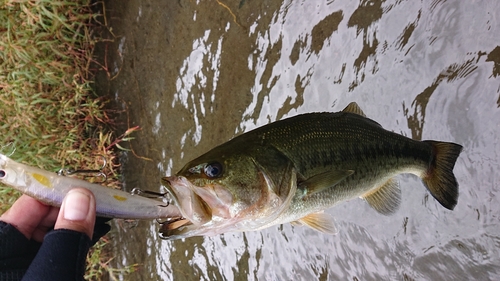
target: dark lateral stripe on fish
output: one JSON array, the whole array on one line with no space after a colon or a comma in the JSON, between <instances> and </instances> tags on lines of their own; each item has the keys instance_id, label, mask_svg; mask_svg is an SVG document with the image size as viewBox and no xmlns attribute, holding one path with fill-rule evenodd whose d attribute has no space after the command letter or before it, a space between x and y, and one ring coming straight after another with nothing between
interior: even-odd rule
<instances>
[{"instance_id":1,"label":"dark lateral stripe on fish","mask_svg":"<svg viewBox=\"0 0 500 281\"><path fill-rule=\"evenodd\" d=\"M428 163L432 157L432 149L426 146L418 145L419 141L411 142L404 140L398 142L382 141L381 138L370 143L365 141L360 147L358 140L346 141L346 144L338 145L340 147L348 147L349 153L336 153L336 151L328 148L325 143L325 148L320 155L316 155L312 154L308 155L301 155L304 157L308 157L307 161L296 161L295 163L298 167L300 171L308 170L318 166L329 166L334 164L351 162L355 159L372 163L373 159L376 162L384 162L385 165L394 164L399 161L412 162L416 161L424 163ZM343 169L352 169L352 167L344 166ZM394 133L394 137L399 138L400 135ZM289 157L293 158L293 155Z\"/></svg>"}]
</instances>

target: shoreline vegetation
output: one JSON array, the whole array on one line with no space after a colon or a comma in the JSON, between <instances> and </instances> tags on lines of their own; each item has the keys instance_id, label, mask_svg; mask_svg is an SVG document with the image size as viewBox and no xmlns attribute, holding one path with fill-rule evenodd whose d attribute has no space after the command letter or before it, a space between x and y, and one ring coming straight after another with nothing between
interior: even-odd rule
<instances>
[{"instance_id":1,"label":"shoreline vegetation","mask_svg":"<svg viewBox=\"0 0 500 281\"><path fill-rule=\"evenodd\" d=\"M105 108L106 102L105 98L97 96L93 89L93 78L100 64L94 60L93 53L95 46L101 39L93 34L98 26L107 28L99 22L104 8L104 3L87 0L70 1L58 0L4 0L0 5L0 129L2 133L0 139L0 153L5 154L14 160L55 172L62 168L83 169L99 169L103 164L104 157L107 165L102 169L108 178L105 185L119 189L117 152L122 147L117 143L130 140L130 134L139 128L131 128L120 136L115 136L112 130L113 121ZM136 264L122 269L111 268L108 264L112 258L107 247L107 238L105 236L91 251L88 257L87 280L116 279L116 275L136 270ZM1 186L0 191L0 213L4 213L20 195L17 191Z\"/></svg>"}]
</instances>

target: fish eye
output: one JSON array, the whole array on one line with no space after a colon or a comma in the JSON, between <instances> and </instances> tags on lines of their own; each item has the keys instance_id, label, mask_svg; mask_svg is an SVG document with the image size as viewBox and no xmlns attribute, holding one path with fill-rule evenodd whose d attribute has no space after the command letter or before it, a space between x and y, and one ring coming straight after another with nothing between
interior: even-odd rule
<instances>
[{"instance_id":1,"label":"fish eye","mask_svg":"<svg viewBox=\"0 0 500 281\"><path fill-rule=\"evenodd\" d=\"M190 173L195 174L200 174L202 167L203 169L204 164L200 164L202 165L199 165L192 167L189 169L188 170Z\"/></svg>"},{"instance_id":2,"label":"fish eye","mask_svg":"<svg viewBox=\"0 0 500 281\"><path fill-rule=\"evenodd\" d=\"M223 169L221 164L217 162L207 164L204 168L204 172L207 177L211 178L215 178L220 176L221 174L222 176Z\"/></svg>"}]
</instances>

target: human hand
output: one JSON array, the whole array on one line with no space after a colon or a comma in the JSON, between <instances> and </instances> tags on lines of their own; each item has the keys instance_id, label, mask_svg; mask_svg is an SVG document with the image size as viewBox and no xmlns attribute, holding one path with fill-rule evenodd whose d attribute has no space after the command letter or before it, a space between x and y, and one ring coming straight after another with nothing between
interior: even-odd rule
<instances>
[{"instance_id":1,"label":"human hand","mask_svg":"<svg viewBox=\"0 0 500 281\"><path fill-rule=\"evenodd\" d=\"M48 206L26 195L21 196L8 211L0 217L0 229L0 269L0 281L5 276L9 276L10 280L58 280L83 280L85 269L86 256L91 245L109 230L109 225L105 224L106 219L99 218L98 223L94 226L96 219L95 199L92 193L86 189L78 188L71 190L64 199L61 208Z\"/></svg>"},{"instance_id":2,"label":"human hand","mask_svg":"<svg viewBox=\"0 0 500 281\"><path fill-rule=\"evenodd\" d=\"M46 205L27 195L23 195L15 202L11 208L0 217L0 220L12 225L22 233L27 239L42 242L45 235L53 226L56 229L68 229L84 233L91 239L95 221L95 200L93 194L86 189L80 188L75 188L70 191L65 198L60 209Z\"/></svg>"}]
</instances>

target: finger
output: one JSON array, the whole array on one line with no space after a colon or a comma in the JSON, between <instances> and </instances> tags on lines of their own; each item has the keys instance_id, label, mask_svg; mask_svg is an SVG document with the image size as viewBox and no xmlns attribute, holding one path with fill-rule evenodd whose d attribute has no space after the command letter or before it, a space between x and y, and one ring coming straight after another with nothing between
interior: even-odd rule
<instances>
[{"instance_id":1,"label":"finger","mask_svg":"<svg viewBox=\"0 0 500 281\"><path fill-rule=\"evenodd\" d=\"M34 240L38 242L42 242L44 237L47 232L53 228L56 220L57 219L60 208L56 207L50 207L50 208L47 214L41 221L37 228L33 231L32 236L32 240Z\"/></svg>"},{"instance_id":2,"label":"finger","mask_svg":"<svg viewBox=\"0 0 500 281\"><path fill-rule=\"evenodd\" d=\"M82 188L75 188L68 192L68 193L63 201L54 229L68 229L73 230L87 234L91 239L95 221L96 206L95 208L95 199L93 195L89 190Z\"/></svg>"},{"instance_id":3,"label":"finger","mask_svg":"<svg viewBox=\"0 0 500 281\"><path fill-rule=\"evenodd\" d=\"M26 195L22 195L12 206L12 207L1 216L0 219L1 220L12 225L22 233L27 239L31 239L34 231L36 230L40 223L46 216L51 208L51 207L40 202L33 198ZM52 224L56 221L54 216ZM50 224L50 221L46 222Z\"/></svg>"}]
</instances>

